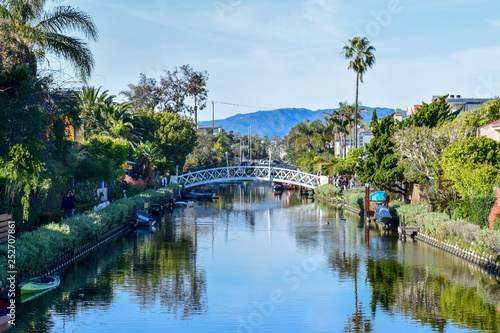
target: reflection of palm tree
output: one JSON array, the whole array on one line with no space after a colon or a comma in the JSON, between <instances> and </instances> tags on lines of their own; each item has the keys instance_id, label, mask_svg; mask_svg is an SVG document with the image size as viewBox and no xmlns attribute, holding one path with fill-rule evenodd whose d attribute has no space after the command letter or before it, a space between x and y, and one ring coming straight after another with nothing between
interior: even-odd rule
<instances>
[{"instance_id":1,"label":"reflection of palm tree","mask_svg":"<svg viewBox=\"0 0 500 333\"><path fill-rule=\"evenodd\" d=\"M351 315L348 318L346 326L344 329L345 332L354 332L365 333L372 332L373 330L371 322L365 315L361 304L358 299L358 276L357 276L359 260L356 253L354 257L352 266L355 290L354 289L355 301L355 312Z\"/></svg>"},{"instance_id":2,"label":"reflection of palm tree","mask_svg":"<svg viewBox=\"0 0 500 333\"><path fill-rule=\"evenodd\" d=\"M353 242L352 247L356 247L357 238L356 237L357 229L350 229L355 231L349 234L352 236L348 238L346 227L349 226L345 223L337 223L339 230L338 234L339 236L338 244L341 244L338 251L332 253L329 259L330 266L335 270L338 271L339 277L344 278L348 277L353 279L354 283L354 296L355 312L351 315L348 318L344 331L349 332L361 332L365 333L374 331L373 330L370 319L365 316L362 305L358 298L358 271L360 263L357 253L346 253L346 241Z\"/></svg>"}]
</instances>

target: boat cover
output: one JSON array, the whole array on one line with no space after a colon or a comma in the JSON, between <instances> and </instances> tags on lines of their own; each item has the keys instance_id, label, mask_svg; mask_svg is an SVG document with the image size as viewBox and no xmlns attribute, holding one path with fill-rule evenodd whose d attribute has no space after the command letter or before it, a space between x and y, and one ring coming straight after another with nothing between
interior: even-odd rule
<instances>
[{"instance_id":1,"label":"boat cover","mask_svg":"<svg viewBox=\"0 0 500 333\"><path fill-rule=\"evenodd\" d=\"M370 194L369 199L372 201L384 201L386 199L386 195L385 191L379 191Z\"/></svg>"}]
</instances>

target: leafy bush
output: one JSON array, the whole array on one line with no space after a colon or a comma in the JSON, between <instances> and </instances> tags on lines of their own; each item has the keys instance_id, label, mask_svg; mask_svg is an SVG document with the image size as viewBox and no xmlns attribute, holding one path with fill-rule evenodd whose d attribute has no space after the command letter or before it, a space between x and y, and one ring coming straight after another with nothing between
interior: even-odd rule
<instances>
[{"instance_id":1,"label":"leafy bush","mask_svg":"<svg viewBox=\"0 0 500 333\"><path fill-rule=\"evenodd\" d=\"M474 237L479 246L481 246L494 253L500 254L500 231L498 230L482 229L478 230L474 233Z\"/></svg>"},{"instance_id":2,"label":"leafy bush","mask_svg":"<svg viewBox=\"0 0 500 333\"><path fill-rule=\"evenodd\" d=\"M356 187L358 188L348 189L344 190L343 195L345 201L348 206L359 209L362 211L364 210L364 203L365 191L364 187Z\"/></svg>"},{"instance_id":3,"label":"leafy bush","mask_svg":"<svg viewBox=\"0 0 500 333\"><path fill-rule=\"evenodd\" d=\"M405 223L408 225L417 225L417 216L422 215L420 214L426 213L426 204L406 204L400 201L394 201L389 203L389 210L392 216L398 216L401 218L405 215Z\"/></svg>"},{"instance_id":4,"label":"leafy bush","mask_svg":"<svg viewBox=\"0 0 500 333\"><path fill-rule=\"evenodd\" d=\"M326 184L317 188L318 191L321 196L325 198L331 198L338 197L340 194L340 189L332 184Z\"/></svg>"},{"instance_id":5,"label":"leafy bush","mask_svg":"<svg viewBox=\"0 0 500 333\"><path fill-rule=\"evenodd\" d=\"M488 226L488 217L490 213L492 207L496 200L493 194L480 194L473 197L471 201L470 206L468 221L471 223L478 225L483 228Z\"/></svg>"},{"instance_id":6,"label":"leafy bush","mask_svg":"<svg viewBox=\"0 0 500 333\"><path fill-rule=\"evenodd\" d=\"M435 235L439 236L443 235L445 238L446 229L443 229L444 225L451 222L447 214L442 213L434 212L432 213L422 214L418 219L420 223L421 228L427 233L431 235Z\"/></svg>"},{"instance_id":7,"label":"leafy bush","mask_svg":"<svg viewBox=\"0 0 500 333\"><path fill-rule=\"evenodd\" d=\"M121 186L117 185L116 186L110 187L109 190L108 198L117 200L123 198L124 196L123 188Z\"/></svg>"},{"instance_id":8,"label":"leafy bush","mask_svg":"<svg viewBox=\"0 0 500 333\"><path fill-rule=\"evenodd\" d=\"M107 232L118 226L126 223L125 216L132 212L134 203L138 201L158 202L160 197L164 196L166 192L145 191L129 199L120 199L98 212L90 211L76 215L59 223L53 223L43 226L32 232L23 233L16 241L16 267L19 272L31 272L37 269L42 269L47 264L55 260L60 253L76 253L78 248L96 240L96 237L100 237ZM0 282L6 278L5 272L0 269ZM0 258L0 262L4 258L5 254Z\"/></svg>"},{"instance_id":9,"label":"leafy bush","mask_svg":"<svg viewBox=\"0 0 500 333\"><path fill-rule=\"evenodd\" d=\"M434 201L434 205L436 209L437 212L442 212L446 210L446 208L448 208L452 209L456 208L456 201L458 193L455 189L450 187L451 188L438 189Z\"/></svg>"}]
</instances>

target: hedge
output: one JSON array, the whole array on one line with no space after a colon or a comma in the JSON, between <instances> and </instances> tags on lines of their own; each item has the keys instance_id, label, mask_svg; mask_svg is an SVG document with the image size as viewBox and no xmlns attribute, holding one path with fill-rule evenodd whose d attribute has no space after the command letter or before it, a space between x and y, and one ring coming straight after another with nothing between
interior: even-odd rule
<instances>
[{"instance_id":1,"label":"hedge","mask_svg":"<svg viewBox=\"0 0 500 333\"><path fill-rule=\"evenodd\" d=\"M34 231L21 234L16 240L15 244L16 252L16 270L20 273L29 273L36 270L45 269L46 265L52 262L62 254L76 254L77 249L99 238L107 232L118 226L126 223L125 217L131 213L136 202L156 202L168 192L165 188L158 191L148 190L130 198L118 200L98 212L88 211L82 214L77 214L70 218L57 223L53 222L43 226ZM6 277L7 259L6 247L2 247L0 261L0 281L4 281Z\"/></svg>"}]
</instances>

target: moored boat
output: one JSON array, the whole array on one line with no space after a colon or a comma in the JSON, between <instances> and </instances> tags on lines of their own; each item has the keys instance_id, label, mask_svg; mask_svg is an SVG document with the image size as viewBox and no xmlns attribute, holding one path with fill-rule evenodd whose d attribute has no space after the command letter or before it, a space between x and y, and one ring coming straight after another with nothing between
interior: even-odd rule
<instances>
[{"instance_id":1,"label":"moored boat","mask_svg":"<svg viewBox=\"0 0 500 333\"><path fill-rule=\"evenodd\" d=\"M376 220L382 223L388 223L392 218L392 216L389 211L387 207L383 205L381 205L376 209L375 214Z\"/></svg>"},{"instance_id":2,"label":"moored boat","mask_svg":"<svg viewBox=\"0 0 500 333\"><path fill-rule=\"evenodd\" d=\"M36 293L49 290L55 288L60 284L60 280L58 276L40 276L42 277L37 277L24 281L19 284L20 289L22 294Z\"/></svg>"},{"instance_id":3,"label":"moored boat","mask_svg":"<svg viewBox=\"0 0 500 333\"><path fill-rule=\"evenodd\" d=\"M155 224L156 220L140 214L137 214L138 218L138 226L152 226Z\"/></svg>"}]
</instances>

